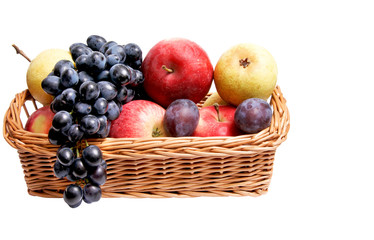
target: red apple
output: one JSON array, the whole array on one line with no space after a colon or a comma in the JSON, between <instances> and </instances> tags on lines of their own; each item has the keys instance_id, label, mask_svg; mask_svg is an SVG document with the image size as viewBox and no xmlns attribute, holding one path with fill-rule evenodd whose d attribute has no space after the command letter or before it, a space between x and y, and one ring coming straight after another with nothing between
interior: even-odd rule
<instances>
[{"instance_id":1,"label":"red apple","mask_svg":"<svg viewBox=\"0 0 374 240\"><path fill-rule=\"evenodd\" d=\"M160 42L153 46L146 56L142 64L142 71L144 75L144 88L146 92L153 100L166 108L172 101L179 99L189 99L197 103L206 96L211 86L213 78L213 67L207 54L200 46L190 40L178 38L161 40Z\"/></svg>"},{"instance_id":2,"label":"red apple","mask_svg":"<svg viewBox=\"0 0 374 240\"><path fill-rule=\"evenodd\" d=\"M232 106L220 106L217 105L213 106L202 107L200 110L200 118L199 123L193 135L194 136L204 137L221 136L235 136L243 134L235 125L234 117L236 108Z\"/></svg>"},{"instance_id":3,"label":"red apple","mask_svg":"<svg viewBox=\"0 0 374 240\"><path fill-rule=\"evenodd\" d=\"M111 127L109 137L118 138L131 138L154 137L158 137L167 136L163 126L163 120L165 112L165 109L159 105L153 102L146 100L134 100L124 105L120 114L119 117L111 122Z\"/></svg>"},{"instance_id":4,"label":"red apple","mask_svg":"<svg viewBox=\"0 0 374 240\"><path fill-rule=\"evenodd\" d=\"M40 108L31 114L27 121L25 126L25 130L36 133L44 133L48 134L49 131L52 125L52 121L55 114L52 112L49 105L47 105Z\"/></svg>"}]
</instances>

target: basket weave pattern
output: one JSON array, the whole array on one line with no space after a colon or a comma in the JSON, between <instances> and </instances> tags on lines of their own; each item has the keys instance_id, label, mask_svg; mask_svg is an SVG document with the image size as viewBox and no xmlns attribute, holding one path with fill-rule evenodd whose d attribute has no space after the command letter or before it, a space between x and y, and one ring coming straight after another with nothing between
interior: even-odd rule
<instances>
[{"instance_id":1,"label":"basket weave pattern","mask_svg":"<svg viewBox=\"0 0 374 240\"><path fill-rule=\"evenodd\" d=\"M273 108L273 114L271 126L256 134L249 134L232 137L193 137L125 138L88 139L88 143L97 145L103 151L103 156L107 163L107 181L102 187L102 197L187 197L210 196L258 196L267 192L272 177L274 156L277 148L282 142L286 140L290 125L289 120L289 112L284 98L278 85L273 92L270 103ZM44 197L62 197L63 191L71 182L65 179L59 179L54 176L53 169L58 147L50 144L46 134L32 133L24 130L20 115L23 110L28 118L30 113L37 108L36 102L26 89L14 97L4 118L3 134L5 139L10 145L18 150L20 160L22 165L29 194ZM26 101L32 101L34 108L31 112L26 106ZM202 106L203 101L197 105Z\"/></svg>"}]
</instances>

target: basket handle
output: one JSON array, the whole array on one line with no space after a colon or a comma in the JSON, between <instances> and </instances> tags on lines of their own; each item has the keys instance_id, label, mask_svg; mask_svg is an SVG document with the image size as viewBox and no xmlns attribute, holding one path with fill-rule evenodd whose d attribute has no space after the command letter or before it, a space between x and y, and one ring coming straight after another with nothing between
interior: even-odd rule
<instances>
[{"instance_id":1,"label":"basket handle","mask_svg":"<svg viewBox=\"0 0 374 240\"><path fill-rule=\"evenodd\" d=\"M20 114L23 106L26 113L27 117L29 117L29 114L24 104L27 99L32 99L31 95L27 89L22 92L17 94L16 94L15 98L12 100L8 109L5 114L4 118L3 131L3 136L4 138L8 143L10 145L14 148L17 148L17 141L15 137L14 138L16 131L20 131L17 129L22 129L23 131L23 126L22 122L20 118ZM35 102L34 101L34 106L36 106Z\"/></svg>"},{"instance_id":2,"label":"basket handle","mask_svg":"<svg viewBox=\"0 0 374 240\"><path fill-rule=\"evenodd\" d=\"M287 135L289 131L290 127L290 114L287 106L286 103L287 102L283 95L279 86L278 87L277 85L272 94L271 100L270 104L273 106L274 110L273 118L272 123L275 123L270 126L270 132L277 131L278 137L278 138L274 143L274 145L279 145L287 139Z\"/></svg>"}]
</instances>

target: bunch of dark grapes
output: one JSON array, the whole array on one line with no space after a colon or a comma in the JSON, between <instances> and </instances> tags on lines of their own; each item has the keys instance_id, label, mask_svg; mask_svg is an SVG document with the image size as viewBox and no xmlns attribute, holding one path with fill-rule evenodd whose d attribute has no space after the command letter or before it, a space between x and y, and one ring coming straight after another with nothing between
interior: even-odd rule
<instances>
[{"instance_id":1,"label":"bunch of dark grapes","mask_svg":"<svg viewBox=\"0 0 374 240\"><path fill-rule=\"evenodd\" d=\"M78 207L83 200L87 203L97 202L101 197L101 187L107 179L106 169L107 165L103 159L101 150L95 145L88 145L87 138L104 138L108 136L112 120L118 117L122 109L122 105L136 98L146 99L142 85L144 80L141 70L142 58L142 52L139 46L133 43L121 45L113 41L106 41L102 36L92 35L87 38L87 44L81 43L73 43L69 49L75 64L67 60L62 60L56 63L53 70L42 82L42 89L55 97L50 106L55 115L48 136L50 143L61 147L57 150L57 159L54 165L54 173L59 178L66 177L69 181L76 182L66 188L63 195L66 203L73 208Z\"/></svg>"}]
</instances>

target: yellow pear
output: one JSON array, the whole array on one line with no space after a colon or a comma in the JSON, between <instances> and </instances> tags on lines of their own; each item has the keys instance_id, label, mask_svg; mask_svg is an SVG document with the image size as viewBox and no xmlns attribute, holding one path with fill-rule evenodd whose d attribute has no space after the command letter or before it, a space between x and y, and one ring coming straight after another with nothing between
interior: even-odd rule
<instances>
[{"instance_id":1,"label":"yellow pear","mask_svg":"<svg viewBox=\"0 0 374 240\"><path fill-rule=\"evenodd\" d=\"M266 100L270 97L276 85L278 72L276 63L273 57L264 47L249 43L244 43L234 46L222 54L216 65L214 72L214 80L217 91L223 100L231 104L237 106L243 101L249 98L260 98Z\"/></svg>"},{"instance_id":2,"label":"yellow pear","mask_svg":"<svg viewBox=\"0 0 374 240\"><path fill-rule=\"evenodd\" d=\"M42 52L33 59L30 64L27 73L26 79L28 88L32 96L39 102L44 105L50 104L53 99L53 96L48 94L42 89L41 84L42 80L48 76L51 72L58 61L64 59L72 61L74 63L69 51L61 49L49 49Z\"/></svg>"},{"instance_id":3,"label":"yellow pear","mask_svg":"<svg viewBox=\"0 0 374 240\"><path fill-rule=\"evenodd\" d=\"M203 104L202 107L211 106L212 106L216 103L221 106L230 105L219 96L218 92L213 92L206 100Z\"/></svg>"}]
</instances>

